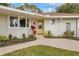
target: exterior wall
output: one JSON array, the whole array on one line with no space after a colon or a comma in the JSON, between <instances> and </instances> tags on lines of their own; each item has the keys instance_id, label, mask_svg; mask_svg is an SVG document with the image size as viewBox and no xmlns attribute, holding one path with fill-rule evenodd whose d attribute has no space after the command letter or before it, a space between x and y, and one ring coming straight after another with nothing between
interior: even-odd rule
<instances>
[{"instance_id":1,"label":"exterior wall","mask_svg":"<svg viewBox=\"0 0 79 59\"><path fill-rule=\"evenodd\" d=\"M28 31L27 28L8 28L8 32L7 30L8 34L7 32L8 35L11 34L14 36L19 37L17 38L22 38L22 34L25 33L27 37L28 32L27 34Z\"/></svg>"},{"instance_id":2,"label":"exterior wall","mask_svg":"<svg viewBox=\"0 0 79 59\"><path fill-rule=\"evenodd\" d=\"M71 31L74 31L75 33L74 37L75 35L76 37L76 19L62 19L61 21L60 19L59 28L59 34L62 35L64 31L65 33L66 29L66 23L71 23Z\"/></svg>"},{"instance_id":3,"label":"exterior wall","mask_svg":"<svg viewBox=\"0 0 79 59\"><path fill-rule=\"evenodd\" d=\"M0 15L0 35L7 35L7 16L5 15Z\"/></svg>"},{"instance_id":4,"label":"exterior wall","mask_svg":"<svg viewBox=\"0 0 79 59\"><path fill-rule=\"evenodd\" d=\"M7 26L7 35L9 35L10 34L19 38L23 38L22 37L23 32L26 36L27 37L28 37L29 29L28 27L27 29L27 18L26 21L26 27L10 27L9 22L10 18L9 20L9 16L6 18L8 18L7 23L8 21ZM19 18L19 20L20 20L20 19Z\"/></svg>"},{"instance_id":5,"label":"exterior wall","mask_svg":"<svg viewBox=\"0 0 79 59\"><path fill-rule=\"evenodd\" d=\"M1 35L5 35L8 36L10 34L19 38L21 38L23 33L27 34L25 35L27 36L32 34L31 28L31 24L32 26L33 22L36 22L36 25L38 28L37 21L36 19L29 19L29 27L27 27L27 18L26 21L26 27L10 27L9 23L10 25L9 20L10 22L9 15L5 16L7 15L0 15L0 33ZM19 17L20 19L20 16ZM38 30L37 29L37 31L38 31Z\"/></svg>"},{"instance_id":6,"label":"exterior wall","mask_svg":"<svg viewBox=\"0 0 79 59\"><path fill-rule=\"evenodd\" d=\"M7 35L8 36L10 34L14 35L12 36L22 37L22 34L25 33L26 35L27 36L32 33L31 31L31 27L30 27L32 23L32 22L36 22L37 28L38 26L38 22L37 24L38 21L34 19L30 19L29 23L30 21L28 29L27 27L23 28L22 27L14 28L9 27L9 20L8 16L4 15L0 15L0 35ZM75 32L75 37L76 35L76 19L68 19L64 18L66 19L55 19L55 23L53 24L52 25L51 19L45 19L44 22L44 31L51 31L51 34L52 32L54 36L61 36L66 30L66 23L71 23L71 30ZM78 21L78 30L79 28L79 19ZM78 38L79 36L79 29L77 35L78 33ZM26 19L26 21L27 21L27 20ZM26 23L27 25L27 22Z\"/></svg>"},{"instance_id":7,"label":"exterior wall","mask_svg":"<svg viewBox=\"0 0 79 59\"><path fill-rule=\"evenodd\" d=\"M75 32L75 36L76 34L76 20L74 19L55 19L55 20L54 24L52 24L50 19L46 19L48 20L44 20L44 31L51 31L51 33L55 36L59 36L63 35L63 34L66 30L66 23L71 23L71 30Z\"/></svg>"},{"instance_id":8,"label":"exterior wall","mask_svg":"<svg viewBox=\"0 0 79 59\"><path fill-rule=\"evenodd\" d=\"M0 15L0 35L4 35L8 36L9 34L13 34L12 35L17 37L20 38L21 38L23 33L27 34L26 35L27 37L30 33L29 28L25 27L24 28L22 27L17 27L19 28L15 27L17 28L11 27L9 25L9 16L4 15ZM27 25L27 19L26 21L26 27Z\"/></svg>"},{"instance_id":9,"label":"exterior wall","mask_svg":"<svg viewBox=\"0 0 79 59\"><path fill-rule=\"evenodd\" d=\"M58 19L57 21L56 19L54 24L51 23L51 20L47 20L49 19L45 20L44 21L44 31L51 31L52 34L56 36L58 35Z\"/></svg>"}]
</instances>

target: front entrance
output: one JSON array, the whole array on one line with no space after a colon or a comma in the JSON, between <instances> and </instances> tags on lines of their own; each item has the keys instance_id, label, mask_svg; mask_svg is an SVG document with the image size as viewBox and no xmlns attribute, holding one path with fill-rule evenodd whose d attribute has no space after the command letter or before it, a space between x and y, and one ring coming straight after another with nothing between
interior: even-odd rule
<instances>
[{"instance_id":1,"label":"front entrance","mask_svg":"<svg viewBox=\"0 0 79 59\"><path fill-rule=\"evenodd\" d=\"M38 20L37 23L38 27L37 25L37 34L39 35L43 35L44 25L44 20Z\"/></svg>"},{"instance_id":2,"label":"front entrance","mask_svg":"<svg viewBox=\"0 0 79 59\"><path fill-rule=\"evenodd\" d=\"M36 35L43 35L44 27L44 20L43 19L39 20L32 19L31 22L31 26L35 21L36 31Z\"/></svg>"}]
</instances>

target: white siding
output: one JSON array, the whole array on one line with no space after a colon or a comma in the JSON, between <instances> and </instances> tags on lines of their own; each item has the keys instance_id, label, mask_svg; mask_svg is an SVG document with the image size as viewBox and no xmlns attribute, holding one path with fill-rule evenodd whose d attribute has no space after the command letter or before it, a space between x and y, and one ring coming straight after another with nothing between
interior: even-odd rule
<instances>
[{"instance_id":1,"label":"white siding","mask_svg":"<svg viewBox=\"0 0 79 59\"><path fill-rule=\"evenodd\" d=\"M0 15L0 35L7 35L7 16L3 15Z\"/></svg>"},{"instance_id":2,"label":"white siding","mask_svg":"<svg viewBox=\"0 0 79 59\"><path fill-rule=\"evenodd\" d=\"M54 24L51 23L51 20L47 20L49 19L45 20L44 21L44 31L52 31L50 32L54 34L53 35L57 36L58 32L58 21L56 19Z\"/></svg>"},{"instance_id":3,"label":"white siding","mask_svg":"<svg viewBox=\"0 0 79 59\"><path fill-rule=\"evenodd\" d=\"M27 34L28 30L27 28L8 28L8 32L7 30L9 36L9 34L12 34L14 36L21 38L22 38L22 34L25 33L27 37L28 32Z\"/></svg>"},{"instance_id":4,"label":"white siding","mask_svg":"<svg viewBox=\"0 0 79 59\"><path fill-rule=\"evenodd\" d=\"M61 36L66 31L66 23L71 23L71 30L75 32L75 35L76 35L76 19L62 19L60 20L60 19L55 19L55 23L53 24L51 23L51 19L46 19L44 20L44 31L51 31L51 33L53 33L54 36ZM31 34L31 28L30 27L33 21L36 21L36 23L38 22L35 19L32 19L30 20L29 28L26 27L25 28L18 27L18 28L11 28L9 27L9 19L8 19L8 16L5 16L5 15L0 15L0 33L1 35L9 35L9 34L12 34L13 36L22 37L22 34L25 33L27 37L28 36L28 34ZM78 20L78 29L79 29L79 20ZM78 37L79 37L79 30L78 30ZM38 23L37 26L38 26ZM27 22L26 22L27 23ZM27 25L27 24L26 24Z\"/></svg>"},{"instance_id":5,"label":"white siding","mask_svg":"<svg viewBox=\"0 0 79 59\"><path fill-rule=\"evenodd\" d=\"M76 19L62 19L61 21L60 19L59 28L59 34L62 35L66 30L66 23L71 23L71 31L74 31L76 36Z\"/></svg>"},{"instance_id":6,"label":"white siding","mask_svg":"<svg viewBox=\"0 0 79 59\"><path fill-rule=\"evenodd\" d=\"M44 31L51 31L51 33L55 36L61 36L66 30L66 23L71 23L71 30L75 32L76 35L76 20L74 19L65 19L59 20L61 19L55 19L55 23L53 24L51 24L51 20L49 19L45 20L44 21Z\"/></svg>"}]
</instances>

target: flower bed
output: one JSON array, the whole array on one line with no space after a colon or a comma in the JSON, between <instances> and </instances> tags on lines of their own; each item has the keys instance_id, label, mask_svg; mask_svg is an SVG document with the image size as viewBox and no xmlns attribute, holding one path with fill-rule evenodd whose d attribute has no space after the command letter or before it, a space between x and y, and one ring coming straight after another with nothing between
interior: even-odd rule
<instances>
[{"instance_id":1,"label":"flower bed","mask_svg":"<svg viewBox=\"0 0 79 59\"><path fill-rule=\"evenodd\" d=\"M1 34L0 41L0 47L2 47L12 45L16 44L21 43L32 41L36 40L37 38L31 35L27 37L29 38L25 38L24 34L23 33L23 38L20 39L16 37L13 37L10 33L9 38L5 37L7 36L2 36Z\"/></svg>"}]
</instances>

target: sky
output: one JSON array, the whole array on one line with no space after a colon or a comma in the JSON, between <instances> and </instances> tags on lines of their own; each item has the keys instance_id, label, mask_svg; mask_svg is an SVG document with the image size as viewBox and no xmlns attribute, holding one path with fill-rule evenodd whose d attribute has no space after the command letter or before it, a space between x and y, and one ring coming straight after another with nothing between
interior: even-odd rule
<instances>
[{"instance_id":1,"label":"sky","mask_svg":"<svg viewBox=\"0 0 79 59\"><path fill-rule=\"evenodd\" d=\"M56 11L56 7L57 8L61 5L63 4L57 3L30 3L36 6L42 10L44 12L51 12L51 11L55 12ZM17 7L23 5L23 3L15 3L11 5L13 6L12 7L16 8Z\"/></svg>"}]
</instances>

